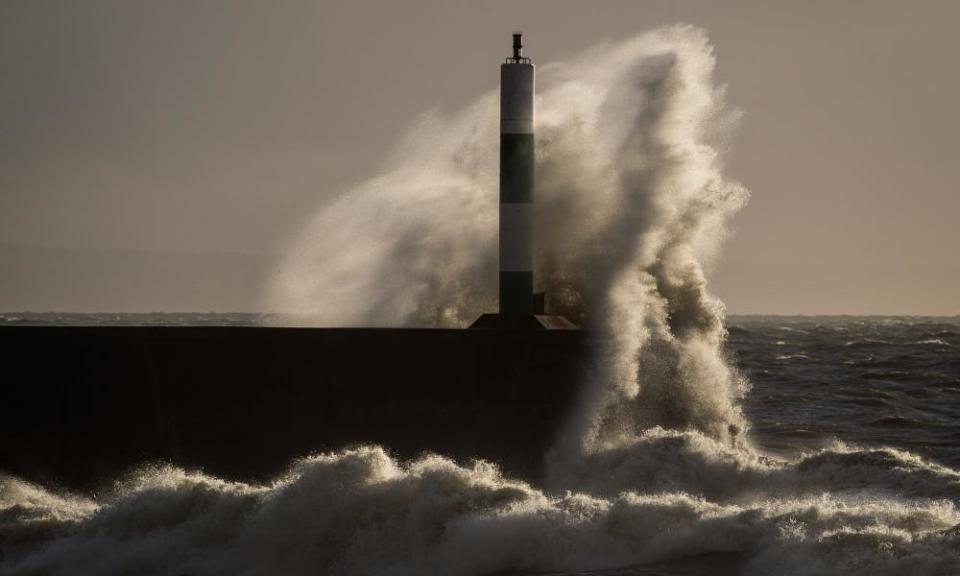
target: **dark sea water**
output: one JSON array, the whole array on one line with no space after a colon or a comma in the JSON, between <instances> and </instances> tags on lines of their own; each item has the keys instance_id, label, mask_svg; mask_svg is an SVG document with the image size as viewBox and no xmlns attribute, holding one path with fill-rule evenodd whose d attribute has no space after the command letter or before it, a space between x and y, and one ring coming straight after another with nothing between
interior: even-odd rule
<instances>
[{"instance_id":1,"label":"dark sea water","mask_svg":"<svg viewBox=\"0 0 960 576\"><path fill-rule=\"evenodd\" d=\"M52 312L39 313L27 312L17 312L15 313L0 313L0 325L43 326L256 326L270 323L274 316L265 314L247 313L87 313Z\"/></svg>"},{"instance_id":2,"label":"dark sea water","mask_svg":"<svg viewBox=\"0 0 960 576\"><path fill-rule=\"evenodd\" d=\"M896 446L954 468L960 468L960 319L953 317L936 318L900 317L733 317L728 321L729 347L736 364L754 384L745 404L756 442L771 451L792 453L798 449L817 449L833 439L860 444Z\"/></svg>"}]
</instances>

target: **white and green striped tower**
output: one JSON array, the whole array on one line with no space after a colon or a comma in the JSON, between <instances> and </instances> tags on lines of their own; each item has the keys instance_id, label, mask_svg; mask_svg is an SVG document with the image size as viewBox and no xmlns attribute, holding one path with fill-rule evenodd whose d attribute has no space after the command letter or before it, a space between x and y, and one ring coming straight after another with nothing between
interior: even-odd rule
<instances>
[{"instance_id":1,"label":"white and green striped tower","mask_svg":"<svg viewBox=\"0 0 960 576\"><path fill-rule=\"evenodd\" d=\"M535 68L531 60L522 56L522 34L516 32L513 36L513 56L506 59L501 68L500 175L499 313L504 316L534 315L533 278L532 267L533 259L532 208L534 181L534 96Z\"/></svg>"}]
</instances>

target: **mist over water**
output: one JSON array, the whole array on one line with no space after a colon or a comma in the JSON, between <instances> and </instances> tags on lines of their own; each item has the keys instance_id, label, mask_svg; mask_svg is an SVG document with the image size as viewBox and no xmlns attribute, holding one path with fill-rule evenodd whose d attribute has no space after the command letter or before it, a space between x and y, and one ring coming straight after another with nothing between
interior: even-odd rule
<instances>
[{"instance_id":1,"label":"mist over water","mask_svg":"<svg viewBox=\"0 0 960 576\"><path fill-rule=\"evenodd\" d=\"M824 448L774 458L755 447L741 405L749 386L726 359L723 305L707 291L703 272L723 242L727 222L747 201L744 188L722 176L721 151L738 119L712 78L714 55L703 31L683 26L658 29L622 43L598 46L570 61L538 66L536 207L539 233L536 275L551 307L599 335L578 412L558 434L545 487L506 478L490 463L459 464L437 455L399 463L382 447L370 446L311 457L293 463L288 473L266 485L235 483L171 467L149 468L133 473L96 498L59 494L10 477L0 479L0 574L521 574L632 567L636 573L847 574L960 574L960 473L901 450L829 442ZM496 306L497 99L492 91L456 114L430 113L419 120L380 173L324 208L293 247L264 307L310 318L309 323L329 325L463 325Z\"/></svg>"}]
</instances>

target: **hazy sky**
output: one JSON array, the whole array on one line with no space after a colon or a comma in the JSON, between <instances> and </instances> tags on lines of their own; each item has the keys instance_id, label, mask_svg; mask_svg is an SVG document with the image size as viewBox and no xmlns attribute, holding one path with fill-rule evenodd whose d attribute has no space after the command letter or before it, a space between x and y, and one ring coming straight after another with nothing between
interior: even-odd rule
<instances>
[{"instance_id":1,"label":"hazy sky","mask_svg":"<svg viewBox=\"0 0 960 576\"><path fill-rule=\"evenodd\" d=\"M960 193L957 182L960 131L959 2L878 1L468 1L82 1L4 0L0 5L0 310L254 310L275 258L313 214L355 182L374 173L417 114L431 107L454 110L495 87L512 30L524 30L530 55L539 63L566 58L599 41L622 39L653 26L684 21L706 28L717 49L719 81L729 84L729 100L747 112L728 166L753 193L750 205L734 220L735 235L713 275L714 287L733 313L960 313Z\"/></svg>"}]
</instances>

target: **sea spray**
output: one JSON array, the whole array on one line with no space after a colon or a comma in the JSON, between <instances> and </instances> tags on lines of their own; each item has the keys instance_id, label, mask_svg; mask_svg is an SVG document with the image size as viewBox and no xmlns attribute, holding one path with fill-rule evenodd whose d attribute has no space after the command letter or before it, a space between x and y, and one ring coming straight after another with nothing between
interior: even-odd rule
<instances>
[{"instance_id":1,"label":"sea spray","mask_svg":"<svg viewBox=\"0 0 960 576\"><path fill-rule=\"evenodd\" d=\"M682 250L693 249L696 262L703 262L716 252L726 218L745 201L745 190L720 178L717 149L711 143L725 142L738 114L725 106L722 89L712 85L713 56L705 35L697 29L683 26L658 30L620 44L597 46L575 60L541 66L538 78L537 159L538 288L548 291L552 307L580 322L603 312L602 303L584 301L599 294L603 298L620 271L634 264L646 269L659 252L680 258ZM448 118L431 111L418 120L377 175L336 198L293 242L266 292L264 308L290 314L283 322L305 321L315 325L464 326L496 306L497 122L496 93L492 91Z\"/></svg>"},{"instance_id":2,"label":"sea spray","mask_svg":"<svg viewBox=\"0 0 960 576\"><path fill-rule=\"evenodd\" d=\"M736 403L747 388L722 359L723 306L706 291L703 268L724 238L726 220L746 202L746 189L722 176L718 144L727 140L739 114L726 105L723 88L713 84L714 55L704 32L686 25L656 30L622 43L597 46L574 60L541 66L538 83L536 219L538 241L535 277L554 311L577 321L598 335L595 368L577 421L572 423L558 452L577 460L582 452L628 440L636 430L658 425L699 431L732 441L742 438L747 426ZM449 119L425 115L402 143L382 174L350 191L324 210L296 243L269 292L266 308L296 313L311 322L328 325L462 325L495 308L497 188L496 98L491 92Z\"/></svg>"},{"instance_id":3,"label":"sea spray","mask_svg":"<svg viewBox=\"0 0 960 576\"><path fill-rule=\"evenodd\" d=\"M555 152L565 159L545 170L541 185L555 193L544 193L544 211L552 212L545 230L566 230L563 220L589 211L595 197L602 197L601 217L586 228L572 227L581 237L568 237L561 251L546 256L550 266L543 278L548 295L557 284L564 294L574 294L578 306L565 309L596 334L595 368L589 376L580 411L552 460L582 463L585 456L631 442L638 431L654 426L696 430L727 441L742 440L746 425L737 403L747 387L730 369L721 354L724 335L722 304L707 292L702 268L724 237L725 221L743 205L747 195L742 186L723 179L718 151L709 143L732 127L737 114L727 109L722 90L713 85L714 57L703 33L687 28L674 28L639 38L603 53L590 53L574 66L573 76L591 84L592 106L580 106L572 121L545 118L545 157ZM578 150L599 150L602 156L577 162ZM569 125L592 126L593 137L584 138L584 131ZM563 145L565 134L578 134L576 140ZM610 68L596 62L613 62ZM547 246L555 245L548 234Z\"/></svg>"}]
</instances>

